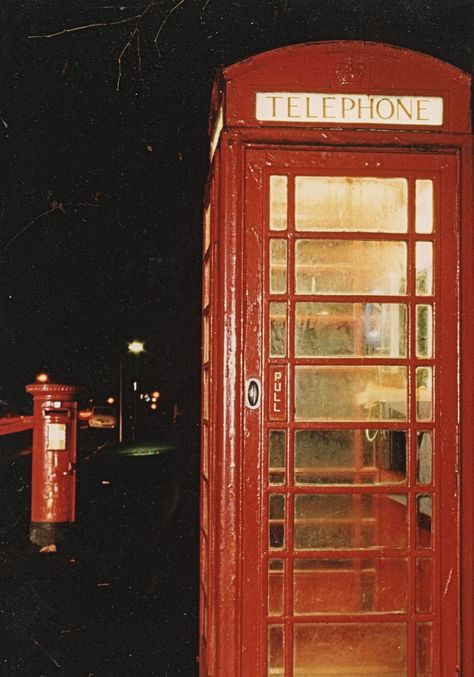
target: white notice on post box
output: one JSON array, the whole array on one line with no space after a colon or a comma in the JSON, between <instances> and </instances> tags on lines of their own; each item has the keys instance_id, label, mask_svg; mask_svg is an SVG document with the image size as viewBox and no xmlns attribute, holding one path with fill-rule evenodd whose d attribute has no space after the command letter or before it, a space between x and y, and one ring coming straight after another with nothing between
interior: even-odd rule
<instances>
[{"instance_id":1,"label":"white notice on post box","mask_svg":"<svg viewBox=\"0 0 474 677\"><path fill-rule=\"evenodd\" d=\"M394 125L439 126L443 124L443 97L347 94L274 92L256 92L256 119L262 121L276 121L297 123L310 122L317 123Z\"/></svg>"},{"instance_id":2,"label":"white notice on post box","mask_svg":"<svg viewBox=\"0 0 474 677\"><path fill-rule=\"evenodd\" d=\"M49 423L47 426L47 435L46 446L47 450L66 450L66 425L57 423Z\"/></svg>"}]
</instances>

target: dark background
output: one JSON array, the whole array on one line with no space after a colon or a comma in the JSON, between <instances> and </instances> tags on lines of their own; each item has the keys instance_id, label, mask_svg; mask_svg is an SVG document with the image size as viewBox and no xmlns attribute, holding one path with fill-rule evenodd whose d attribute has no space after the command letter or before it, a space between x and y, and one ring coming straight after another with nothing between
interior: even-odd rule
<instances>
[{"instance_id":1,"label":"dark background","mask_svg":"<svg viewBox=\"0 0 474 677\"><path fill-rule=\"evenodd\" d=\"M119 360L125 356L127 341L137 338L146 341L147 352L128 366L145 387L159 387L168 403L179 401L189 421L197 424L199 407L201 206L208 165L207 122L211 87L216 68L269 49L298 42L340 39L358 39L391 43L428 53L470 72L472 68L473 0L207 0L121 0L4 0L0 2L1 38L0 156L4 167L0 173L0 398L21 402L24 386L43 368L59 379L87 386L95 396L117 390ZM124 23L114 23L142 13L143 17ZM108 24L74 30L88 24ZM61 32L54 37L30 37ZM118 60L123 52L120 77Z\"/></svg>"}]
</instances>

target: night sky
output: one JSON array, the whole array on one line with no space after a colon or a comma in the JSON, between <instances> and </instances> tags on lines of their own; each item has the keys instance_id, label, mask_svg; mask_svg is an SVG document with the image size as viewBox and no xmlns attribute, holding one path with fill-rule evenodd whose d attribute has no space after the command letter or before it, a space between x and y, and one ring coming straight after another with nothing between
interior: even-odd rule
<instances>
[{"instance_id":1,"label":"night sky","mask_svg":"<svg viewBox=\"0 0 474 677\"><path fill-rule=\"evenodd\" d=\"M170 401L179 401L194 421L198 411L200 360L200 274L202 201L208 166L207 125L211 86L216 69L269 49L305 41L358 39L391 43L428 53L468 71L473 71L473 0L230 0L122 0L0 0L1 38L0 123L2 170L0 177L0 399L20 401L25 386L43 368L59 379L87 386L95 396L117 389L119 361L126 355L127 341L137 338L146 341L147 353L139 358L125 357L128 373L148 387L160 387ZM88 24L111 24L72 31ZM56 37L30 37L66 31ZM139 16L131 22L117 23L124 19ZM117 60L123 51L121 71Z\"/></svg>"}]
</instances>

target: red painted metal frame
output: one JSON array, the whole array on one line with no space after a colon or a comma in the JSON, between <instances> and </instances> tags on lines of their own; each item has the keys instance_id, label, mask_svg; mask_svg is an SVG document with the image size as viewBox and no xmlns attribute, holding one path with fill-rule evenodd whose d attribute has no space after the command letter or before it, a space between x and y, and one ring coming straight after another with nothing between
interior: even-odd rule
<instances>
[{"instance_id":1,"label":"red painted metal frame","mask_svg":"<svg viewBox=\"0 0 474 677\"><path fill-rule=\"evenodd\" d=\"M444 480L446 484L453 481L454 455L453 442L455 438L456 414L456 376L457 372L456 365L457 360L456 351L452 349L457 343L456 339L457 323L457 309L456 304L448 303L447 308L452 310L454 317L449 318L448 326L453 327L451 332L444 330L444 324L447 313L442 314L443 318L443 329L442 336L444 341L448 340L451 348L451 355L440 346L438 346L445 358L441 364L439 360L416 360L416 364L435 364L438 371L438 377L441 377L441 370L443 366L447 374L447 379L451 378L451 386L450 397L443 403L444 421L446 421L446 411L451 410L451 414L448 419L452 425L444 425L442 433L449 437L450 434L451 446L446 449L453 449L449 462L444 470L440 469L438 473L438 477L445 477L448 468L451 472L449 479ZM277 174L281 174L288 169L288 165L293 165L293 172L296 166L300 173L306 173L309 163L304 164L301 158L305 152L292 151L290 158L287 150L284 154L275 149L270 151L248 151L250 171L249 172L250 181L254 180L256 184L252 191L248 190L247 201L247 206L250 210L255 203L259 202L258 197L262 190L263 181L262 177L264 168L270 166L270 156L272 160L271 171ZM437 165L447 165L447 160L443 156L434 158L430 156L410 155L394 157L392 153L385 151L384 155L392 160L392 164L398 160L399 170L391 168L390 173L398 175L402 173L399 169L404 169L406 174L406 167L409 166L411 171L416 171L417 178L421 176L420 172L416 170L417 165L424 167L425 172L422 176L426 176L426 168L431 169L431 175L437 174ZM246 279L253 274L252 270L257 270L261 267L264 270L268 270L268 263L260 266L255 262L259 260L264 261L266 257L261 248L263 243L254 241L253 233L248 236L252 244L247 247L246 260L252 257L252 265L247 265L247 269ZM252 317L256 306L255 300L252 299L251 307L253 308L252 312L247 315L245 321L247 325L253 325L252 334L265 336L266 330L264 322L261 315L261 308L259 308L260 317ZM456 238L451 234L451 238L447 240L443 240L443 260L446 268L446 262L456 262L457 258L456 244L457 244ZM262 552L261 547L263 546L255 547L255 541L249 542L243 544L244 551L244 567L246 560L250 562ZM258 607L261 606L266 596L262 595L261 601L256 601L258 591L254 587L251 591L251 598L250 603L257 603L257 608L247 608L242 617L250 616L254 619L258 614ZM407 239L407 235L393 235L368 233L362 234L357 233L357 239L385 239L389 238L392 240ZM331 234L324 233L324 235L305 232L304 238L337 237L339 239L354 239L354 234L343 233ZM363 364L380 363L379 359L376 360L370 359L347 358L343 360L337 360L337 363L352 364ZM414 359L388 359L386 358L382 360L384 364L411 364L412 379L414 376ZM448 591L449 584L457 578L456 572L453 573L450 568L447 572L441 571L446 591ZM382 300L397 302L403 301L414 304L415 298L413 291L405 297L388 297ZM449 265L446 269L451 272L451 280L449 285L444 285L444 289L448 288L448 293L452 295L455 287L456 269L455 264L450 271ZM318 493L346 493L348 490L347 486L338 488L332 487L324 488L318 487ZM333 168L328 168L329 159L329 154L324 153L323 163L319 167L320 171L324 168L324 175L335 173ZM342 170L347 169L347 174L355 175L359 172L347 168L347 161L351 156L348 148L344 156L340 157L338 161L346 163ZM385 429L404 429L408 423L385 423L381 426ZM392 487L387 487L383 488L371 488L369 493L376 494L390 493L396 490ZM261 655L254 655L250 660L248 665L243 665L244 675L246 670L250 670L250 665L255 664L260 665ZM261 520L262 524L266 524L266 511L267 499L263 498L261 502ZM442 507L439 512L441 519L446 515L453 516L452 505L448 511L448 505ZM443 530L446 535L444 540L447 541L454 533L450 521ZM449 553L455 552L456 546L456 540L452 544L444 543L442 549ZM451 501L454 494L454 486L448 486L447 491L442 495L447 497L447 502ZM287 579L287 604L288 614L291 607L291 590L289 585L290 581ZM328 426L336 428L348 427L352 428L361 427L353 423L342 424L338 423ZM246 357L245 362L249 363L249 355L255 352L256 348L253 342L249 342L248 351L248 356L246 351ZM272 295L272 300L279 300L290 299L289 292L285 294ZM252 278L247 288L252 289L261 289L262 287L256 286L259 281ZM446 185L452 185L456 180L456 171L453 176L451 171L450 181L444 183L445 192L449 193L446 189ZM299 429L316 427L314 423L305 424L299 422L296 427ZM319 358L317 364L329 364L334 363L334 358L323 359ZM414 476L416 464L416 458L412 453L411 467L411 475ZM290 490L289 499L287 509L289 513L292 513L292 496L294 490ZM448 657L449 652L445 644L442 644L445 648L443 659L445 666L449 661ZM303 487L298 487L298 494L312 493L314 489L306 489ZM243 463L245 464L249 458L254 459L255 455L244 451L244 456ZM444 211L445 214L449 214L455 211L453 203L448 208L445 204ZM413 411L416 404L414 390L412 387L411 402L411 408ZM456 664L456 654L451 651L451 671ZM287 537L290 542L292 539L291 520L289 520ZM426 429L432 427L432 424L426 423L419 423L417 427ZM326 556L342 556L340 551L325 553ZM325 296L324 301L341 300L341 297L335 297ZM454 617L457 617L455 612L457 601L454 590L454 599L450 601L454 606ZM248 639L249 643L254 635L256 629L252 626ZM302 364L314 362L314 360L310 360L298 359L298 364ZM380 621L395 620L397 616L389 617L385 615ZM252 426L252 417L255 417L255 413L248 413L249 425ZM454 250L448 251L447 244L454 241ZM371 156L375 159L382 160L382 152ZM259 467L252 470L257 473L259 469L261 474L261 468L266 466L259 462ZM418 488L418 492L430 491L430 487ZM278 363L279 359L269 359L269 365ZM414 500L414 488L407 496L411 496L410 503ZM281 233L274 231L270 234L274 237L282 236ZM446 604L444 610L445 616L453 618L453 613L446 613ZM251 487L246 473L246 490ZM428 237L417 234L416 239L429 239ZM336 618L341 621L347 620L344 615L340 615ZM411 533L412 542L414 538L414 527L412 522ZM249 158L255 155L260 158L254 162ZM267 426L262 425L263 430L266 427L275 427L271 421ZM257 562L253 561L253 565L249 567L255 571ZM291 666L289 662L287 665L288 674L291 674ZM266 279L263 284L264 289L268 289L268 283ZM305 300L305 295L298 295L298 300ZM451 157L451 167L455 169L455 163ZM294 410L294 404L291 399L290 410ZM262 487L262 496L265 497L267 492ZM410 642L412 647L414 646L414 637L412 637ZM258 353L264 352L261 347L256 349ZM429 297L423 297L423 301L429 302ZM414 514L414 505L411 505L411 513ZM274 552L273 557L279 556L279 552ZM289 278L293 279L293 274L289 271ZM442 645L439 642L434 644L439 648ZM288 463L290 467L291 456L288 456ZM414 660L415 653L412 649L411 654ZM256 429L253 436L259 437ZM273 493L278 492L278 488L273 488ZM286 155L287 162L285 167L284 155ZM305 553L298 553L298 556L305 556ZM438 402L438 413L441 409L440 404ZM248 502L244 498L244 505L247 506ZM412 346L412 356L414 353L414 343ZM397 489L397 491L404 491L410 489ZM273 619L276 624L281 619ZM357 300L357 298L351 296L351 300ZM294 426L294 424L289 426L290 431ZM291 470L288 466L288 471L291 476ZM264 534L263 532L261 542L263 543ZM291 652L287 652L287 656L291 656ZM255 328L256 326L260 328L256 332ZM264 647L264 637L261 642ZM254 256L251 256L250 252L254 252ZM322 424L325 428L329 424ZM247 580L244 574L243 581ZM413 224L413 213L412 215L411 221ZM438 228L438 241L440 232ZM246 534L249 530L244 528ZM453 378L454 380L454 393L453 390ZM250 436L244 435L244 439ZM456 643L454 643L454 651L456 647ZM411 576L413 580L414 571ZM416 667L413 665L413 672ZM378 164L383 164L383 162L378 162ZM417 445L412 444L412 448ZM284 553L288 553L287 548ZM264 573L260 572L260 577ZM328 620L327 615L324 620ZM258 220L262 221L261 216ZM293 361L294 360L290 360L290 365ZM410 203L413 204L413 198ZM260 426L263 423L259 421ZM391 552L392 555L397 553ZM350 557L354 556L353 552ZM299 236L303 236L300 232ZM396 554L400 555L400 551ZM292 201L290 198L290 205ZM289 259L291 262L291 255Z\"/></svg>"},{"instance_id":2,"label":"red painted metal frame","mask_svg":"<svg viewBox=\"0 0 474 677\"><path fill-rule=\"evenodd\" d=\"M298 149L339 152L342 158L348 152L390 152L391 156L418 153L456 158L456 173L450 179L460 219L458 265L455 252L442 251L459 267L460 299L460 366L454 353L436 367L459 376L460 405L450 400L436 403L455 421L459 420L460 455L458 459L461 492L451 474L446 481L447 490L460 497L461 520L459 537L462 590L462 634L457 648L441 647L448 655L463 654L459 668L466 676L474 663L474 541L474 461L473 456L474 326L470 319L474 302L474 238L472 230L472 141L469 134L468 75L434 59L395 48L399 68L392 81L394 48L354 43L329 43L329 51L347 59L369 56L372 64L386 56L385 67L379 71L392 90L379 84L370 91L391 92L404 80L414 82L410 92L418 92L423 80L423 94L435 95L441 91L448 104L447 126L440 131L337 129L261 125L249 117L255 91L264 83L267 91L309 91L302 84L294 88L294 80L308 83L309 46L274 52L227 69L215 83L214 110L222 103L225 113L225 127L213 160L213 176L210 200L213 256L211 287L211 367L209 429L209 539L205 570L209 585L207 604L208 636L206 646L201 648L200 676L253 677L265 662L265 644L260 634L264 587L261 567L262 539L260 526L267 510L260 475L263 466L264 432L262 418L266 403L256 412L244 408L244 379L262 374L263 355L254 349L259 337L251 345L244 341L245 324L262 316L263 298L247 298L245 289L262 289L265 274L259 265L250 270L245 267L246 256L259 250L260 225L252 214L244 216L249 195L245 183L246 161L250 148L269 152L285 149L289 156ZM443 529L447 545L458 536L450 527L452 514L444 514L442 504L438 511L446 523ZM449 604L458 604L449 571L441 571ZM282 60L297 50L300 56L287 70L282 68ZM243 454L250 438L255 440L259 454ZM348 86L345 91L368 91L363 82ZM450 658L452 664L441 677L455 677L455 660ZM458 325L454 303L449 321L456 332ZM455 646L458 628L454 628L448 645ZM312 70L312 78L319 82L322 70ZM318 59L324 62L326 50L320 45ZM414 65L403 72L403 64L412 59ZM438 481L445 469L440 465L436 469ZM449 308L452 292L442 302ZM260 580L256 589L247 582ZM440 339L452 342L452 335Z\"/></svg>"},{"instance_id":3,"label":"red painted metal frame","mask_svg":"<svg viewBox=\"0 0 474 677\"><path fill-rule=\"evenodd\" d=\"M18 416L14 417L11 417L0 419L0 436L9 434L13 434L19 432L29 430L33 428L33 416Z\"/></svg>"}]
</instances>

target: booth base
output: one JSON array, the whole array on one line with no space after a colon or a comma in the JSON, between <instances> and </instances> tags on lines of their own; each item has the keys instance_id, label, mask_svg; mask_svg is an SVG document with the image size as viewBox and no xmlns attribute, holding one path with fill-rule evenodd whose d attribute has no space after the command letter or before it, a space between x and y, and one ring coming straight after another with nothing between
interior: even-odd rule
<instances>
[{"instance_id":1,"label":"booth base","mask_svg":"<svg viewBox=\"0 0 474 677\"><path fill-rule=\"evenodd\" d=\"M56 544L62 541L64 541L71 529L71 523L30 523L30 533L29 538L30 542L41 547L43 547Z\"/></svg>"}]
</instances>

